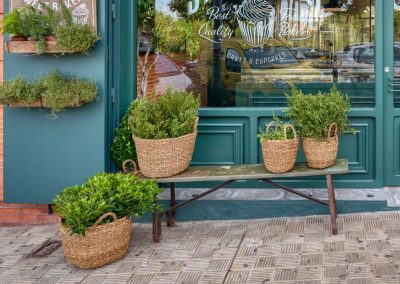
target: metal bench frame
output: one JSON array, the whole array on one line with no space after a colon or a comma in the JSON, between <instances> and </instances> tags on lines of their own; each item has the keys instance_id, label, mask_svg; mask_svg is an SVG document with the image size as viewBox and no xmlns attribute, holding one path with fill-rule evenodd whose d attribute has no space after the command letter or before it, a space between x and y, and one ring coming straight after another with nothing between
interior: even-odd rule
<instances>
[{"instance_id":1,"label":"metal bench frame","mask_svg":"<svg viewBox=\"0 0 400 284\"><path fill-rule=\"evenodd\" d=\"M179 204L176 203L175 192L175 182L169 182L170 198L170 207L160 212L153 212L153 241L158 243L161 239L162 231L161 218L166 215L166 224L170 227L175 225L176 210L206 196L223 188L228 185L240 180L258 180L267 184L269 184L276 188L278 188L312 201L316 202L323 205L329 206L331 223L332 232L335 236L337 233L337 225L336 220L337 216L336 203L333 179L332 175L347 173L348 171L347 161L341 160L345 162L347 169L340 172L326 170L326 179L328 194L328 201L321 200L312 196L287 187L271 180L271 178L254 178L226 179L223 183ZM314 175L309 173L302 176L321 176L321 172ZM276 177L282 178L286 176L284 173ZM158 182L162 182L166 179L159 179ZM295 175L298 177L303 175ZM208 180L212 181L213 179Z\"/></svg>"}]
</instances>

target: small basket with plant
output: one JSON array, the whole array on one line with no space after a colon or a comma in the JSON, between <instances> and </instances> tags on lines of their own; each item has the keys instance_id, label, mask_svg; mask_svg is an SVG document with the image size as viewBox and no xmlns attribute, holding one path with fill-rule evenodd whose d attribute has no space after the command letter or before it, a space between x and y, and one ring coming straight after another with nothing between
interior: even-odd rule
<instances>
[{"instance_id":1,"label":"small basket with plant","mask_svg":"<svg viewBox=\"0 0 400 284\"><path fill-rule=\"evenodd\" d=\"M65 258L70 263L84 269L99 267L122 258L127 253L131 232L131 216L139 217L148 212L153 212L158 209L154 201L161 191L157 183L151 180L140 180L133 175L100 173L90 178L83 185L70 187L57 195L54 201L55 210L61 218L60 229Z\"/></svg>"},{"instance_id":2,"label":"small basket with plant","mask_svg":"<svg viewBox=\"0 0 400 284\"><path fill-rule=\"evenodd\" d=\"M129 125L133 134L133 139L135 143L140 171L144 176L154 178L160 178L175 175L187 169L191 161L194 149L197 132L199 100L190 93L183 91L173 91L169 88L164 95L158 97L146 98L139 101L129 118Z\"/></svg>"},{"instance_id":3,"label":"small basket with plant","mask_svg":"<svg viewBox=\"0 0 400 284\"><path fill-rule=\"evenodd\" d=\"M262 152L265 166L267 170L273 173L284 173L290 171L294 167L298 150L298 140L295 128L290 124L284 124L278 117L274 116L273 120L267 126L265 132L260 129L259 136L262 147Z\"/></svg>"},{"instance_id":4,"label":"small basket with plant","mask_svg":"<svg viewBox=\"0 0 400 284\"><path fill-rule=\"evenodd\" d=\"M347 116L351 106L349 98L345 96L334 86L328 93L319 93L316 95L306 95L300 90L294 87L292 89L291 95L287 95L288 103L288 109L287 113L289 118L293 119L300 130L302 138L303 150L307 161L307 165L312 168L325 168L334 165L336 161L338 151L339 135L344 133L354 131L351 127Z\"/></svg>"}]
</instances>

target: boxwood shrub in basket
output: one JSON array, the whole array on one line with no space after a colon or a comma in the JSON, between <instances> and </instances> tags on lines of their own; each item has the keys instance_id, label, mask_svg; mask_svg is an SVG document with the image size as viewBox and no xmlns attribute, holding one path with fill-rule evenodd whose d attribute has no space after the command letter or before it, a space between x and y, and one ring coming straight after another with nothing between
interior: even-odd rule
<instances>
[{"instance_id":1,"label":"boxwood shrub in basket","mask_svg":"<svg viewBox=\"0 0 400 284\"><path fill-rule=\"evenodd\" d=\"M336 160L338 149L338 135L348 132L354 131L350 126L348 116L351 106L350 99L339 91L335 85L329 92L325 93L320 92L316 95L306 95L299 89L292 87L291 94L287 94L288 106L287 114L289 118L294 120L301 133L303 145L303 149L309 166L313 168L323 168L328 167L334 164Z\"/></svg>"},{"instance_id":2,"label":"boxwood shrub in basket","mask_svg":"<svg viewBox=\"0 0 400 284\"><path fill-rule=\"evenodd\" d=\"M67 261L82 268L95 268L114 261L124 256L127 251L131 233L131 216L139 217L148 212L152 212L158 208L154 201L161 191L157 183L151 180L140 180L133 175L101 173L90 178L82 185L69 187L55 197L53 202L55 210L61 218L60 229L64 252Z\"/></svg>"},{"instance_id":3,"label":"boxwood shrub in basket","mask_svg":"<svg viewBox=\"0 0 400 284\"><path fill-rule=\"evenodd\" d=\"M199 99L193 96L193 94L185 91L175 91L168 89L165 94L158 97L152 96L152 97L140 100L129 117L128 122L132 132L137 152L139 166L142 174L148 177L157 178L174 175L185 170L189 166L193 152L197 133L198 111L200 104Z\"/></svg>"}]
</instances>

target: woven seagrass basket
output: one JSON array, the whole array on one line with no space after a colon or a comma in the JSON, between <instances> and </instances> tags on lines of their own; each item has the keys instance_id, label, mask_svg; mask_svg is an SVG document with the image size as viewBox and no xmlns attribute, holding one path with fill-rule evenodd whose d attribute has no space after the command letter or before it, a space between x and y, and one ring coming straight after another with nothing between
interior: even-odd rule
<instances>
[{"instance_id":1,"label":"woven seagrass basket","mask_svg":"<svg viewBox=\"0 0 400 284\"><path fill-rule=\"evenodd\" d=\"M150 178L160 178L172 176L182 172L188 168L191 161L194 149L197 133L198 117L195 122L194 129L192 133L177 138L161 139L144 139L133 136L137 153L140 172L143 175Z\"/></svg>"},{"instance_id":2,"label":"woven seagrass basket","mask_svg":"<svg viewBox=\"0 0 400 284\"><path fill-rule=\"evenodd\" d=\"M66 261L71 264L86 269L96 268L115 261L123 257L127 253L131 232L131 222L130 218L124 218L118 219L116 213L108 212L99 218L94 225L86 230L85 236L70 233L69 229L60 224L60 232ZM114 221L103 225L99 225L101 221L109 216L113 216Z\"/></svg>"},{"instance_id":3,"label":"woven seagrass basket","mask_svg":"<svg viewBox=\"0 0 400 284\"><path fill-rule=\"evenodd\" d=\"M337 158L338 148L338 129L336 123L332 123L329 128L326 139L318 139L304 138L302 139L303 149L307 162L308 167L313 168L320 169L329 167L335 164ZM334 130L333 135L331 134Z\"/></svg>"},{"instance_id":4,"label":"woven seagrass basket","mask_svg":"<svg viewBox=\"0 0 400 284\"><path fill-rule=\"evenodd\" d=\"M265 140L261 142L262 148L262 152L265 166L268 171L274 173L284 173L292 170L295 164L297 154L298 150L298 143L299 143L296 132L293 126L289 124L285 125L283 130L284 134L284 140ZM287 129L290 128L294 134L294 139L287 139ZM274 122L270 122L267 127L267 132L269 131ZM277 130L277 126L275 126L275 131Z\"/></svg>"}]
</instances>

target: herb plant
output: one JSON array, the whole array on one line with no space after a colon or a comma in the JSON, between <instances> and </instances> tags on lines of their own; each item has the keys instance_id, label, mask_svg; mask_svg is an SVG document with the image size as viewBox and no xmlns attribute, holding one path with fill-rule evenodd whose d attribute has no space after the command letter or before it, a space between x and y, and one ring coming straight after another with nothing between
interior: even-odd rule
<instances>
[{"instance_id":1,"label":"herb plant","mask_svg":"<svg viewBox=\"0 0 400 284\"><path fill-rule=\"evenodd\" d=\"M43 106L51 109L50 118L57 118L56 113L62 111L67 107L69 107L92 101L97 97L97 85L93 82L85 81L75 78L64 78L62 74L56 71L50 73L37 82L38 86L43 90L42 97Z\"/></svg>"},{"instance_id":2,"label":"herb plant","mask_svg":"<svg viewBox=\"0 0 400 284\"><path fill-rule=\"evenodd\" d=\"M128 174L126 175L119 173L114 174L106 173L101 173L89 178L83 185L69 187L55 197L53 202L55 210L61 218L61 223L73 233L84 235L87 229L91 226L104 214L108 212L114 212L120 218L124 217L131 218L132 216L139 217L148 212L152 212L158 207L154 201L155 199L162 191L155 181L149 180L140 180L133 175ZM103 224L111 221L112 219L107 218L101 223Z\"/></svg>"},{"instance_id":3,"label":"herb plant","mask_svg":"<svg viewBox=\"0 0 400 284\"><path fill-rule=\"evenodd\" d=\"M115 135L111 149L112 158L117 167L121 168L124 161L131 159L137 162L137 156L134 142L132 138L132 132L130 128L128 123L129 117L133 112L139 101L134 100L126 112L121 120L119 125L115 131Z\"/></svg>"},{"instance_id":4,"label":"herb plant","mask_svg":"<svg viewBox=\"0 0 400 284\"><path fill-rule=\"evenodd\" d=\"M71 24L64 26L60 25L55 29L55 33L57 49L63 53L86 53L87 55L89 49L97 43L101 38L98 34L94 32L92 27L88 25Z\"/></svg>"},{"instance_id":5,"label":"herb plant","mask_svg":"<svg viewBox=\"0 0 400 284\"><path fill-rule=\"evenodd\" d=\"M28 106L40 98L42 99L43 106L51 109L50 118L57 118L56 113L61 111L65 108L93 101L97 96L97 87L95 83L90 81L87 81L72 77L73 78L64 77L61 73L54 71L32 83L27 82L25 79L19 76L12 80L6 81L0 86L0 103L7 104L21 103Z\"/></svg>"},{"instance_id":6,"label":"herb plant","mask_svg":"<svg viewBox=\"0 0 400 284\"><path fill-rule=\"evenodd\" d=\"M2 31L3 32L10 34L12 36L22 36L22 37L26 36L24 33L21 21L20 20L20 14L19 10L16 9L4 16Z\"/></svg>"},{"instance_id":7,"label":"herb plant","mask_svg":"<svg viewBox=\"0 0 400 284\"><path fill-rule=\"evenodd\" d=\"M143 99L139 101L138 106L134 108L128 120L128 123L134 135L143 139L159 139L174 138L189 134L193 132L196 119L198 116L198 111L200 104L199 100L192 95L193 94L185 91L173 91L172 89L168 89L165 94L157 98Z\"/></svg>"},{"instance_id":8,"label":"herb plant","mask_svg":"<svg viewBox=\"0 0 400 284\"><path fill-rule=\"evenodd\" d=\"M60 11L56 12L42 1L38 1L40 9L37 9L31 5L27 5L19 9L14 10L5 17L3 28L5 32L13 36L21 36L38 41L37 48L37 54L45 53L47 44L46 36L55 36L57 47L61 53L86 53L101 37L88 25L82 25L74 23L72 19L72 13L66 6L64 1L59 1L61 7Z\"/></svg>"},{"instance_id":9,"label":"herb plant","mask_svg":"<svg viewBox=\"0 0 400 284\"><path fill-rule=\"evenodd\" d=\"M325 139L329 128L332 123L336 123L338 127L338 133L341 134L355 131L349 126L350 124L347 115L349 112L351 107L350 100L347 95L342 95L335 85L328 93L322 93L320 92L316 95L306 95L300 90L295 87L292 87L291 94L287 94L288 106L287 114L289 118L294 120L296 124L299 128L302 136L306 138Z\"/></svg>"},{"instance_id":10,"label":"herb plant","mask_svg":"<svg viewBox=\"0 0 400 284\"><path fill-rule=\"evenodd\" d=\"M24 104L28 106L34 102L40 97L40 93L37 88L35 88L28 82L20 76L19 76L14 79L9 81L5 81L0 87L0 102L3 103L12 103L10 104L20 103Z\"/></svg>"},{"instance_id":11,"label":"herb plant","mask_svg":"<svg viewBox=\"0 0 400 284\"><path fill-rule=\"evenodd\" d=\"M274 115L273 118L274 123L275 121L275 125L272 125L268 130L267 128L264 132L260 127L258 136L261 142L268 140L284 140L284 128L286 124L282 122L280 118ZM286 129L286 138L289 139L294 139L294 134L291 128Z\"/></svg>"}]
</instances>

